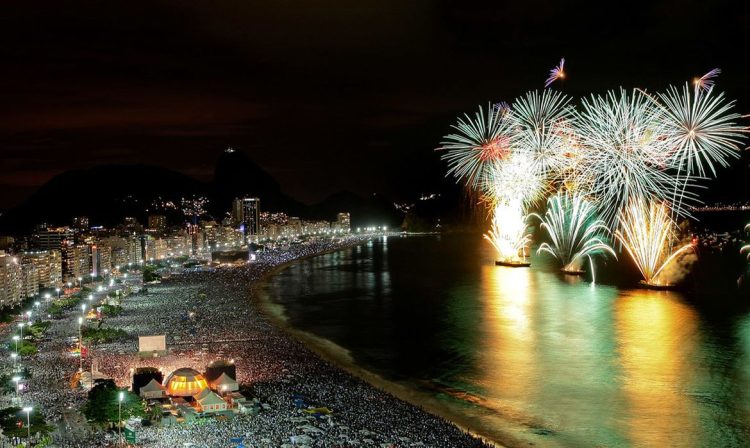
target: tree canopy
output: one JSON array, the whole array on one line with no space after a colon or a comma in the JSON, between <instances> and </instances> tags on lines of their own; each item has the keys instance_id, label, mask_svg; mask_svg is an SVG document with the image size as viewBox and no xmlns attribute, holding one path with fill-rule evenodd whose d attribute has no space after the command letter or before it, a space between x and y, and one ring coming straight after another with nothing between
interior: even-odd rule
<instances>
[{"instance_id":1,"label":"tree canopy","mask_svg":"<svg viewBox=\"0 0 750 448\"><path fill-rule=\"evenodd\" d=\"M5 436L12 437L26 437L28 433L26 413L19 407L9 407L0 410L0 426ZM29 415L29 420L31 424L30 431L32 435L39 433L43 435L48 434L54 430L53 426L47 425L41 413L34 409Z\"/></svg>"},{"instance_id":2,"label":"tree canopy","mask_svg":"<svg viewBox=\"0 0 750 448\"><path fill-rule=\"evenodd\" d=\"M146 409L145 402L138 396L126 390L118 388L113 380L106 380L101 382L89 391L88 396L88 400L84 407L84 413L89 420L99 423L105 423L118 422L119 393L123 392L124 398L122 402L122 410L121 417L123 422L131 417L137 417L142 418L146 417Z\"/></svg>"}]
</instances>

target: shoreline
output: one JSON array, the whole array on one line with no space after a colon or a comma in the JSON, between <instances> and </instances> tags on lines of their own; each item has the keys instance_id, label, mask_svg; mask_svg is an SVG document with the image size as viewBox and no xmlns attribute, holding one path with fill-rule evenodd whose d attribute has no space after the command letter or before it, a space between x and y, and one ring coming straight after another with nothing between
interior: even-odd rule
<instances>
[{"instance_id":1,"label":"shoreline","mask_svg":"<svg viewBox=\"0 0 750 448\"><path fill-rule=\"evenodd\" d=\"M499 448L507 448L511 445L506 445L472 429L464 419L442 406L435 397L407 386L387 379L358 365L354 360L349 351L334 342L296 328L289 323L284 315L284 308L270 300L265 292L270 278L297 263L350 248L366 244L370 240L363 242L298 258L277 266L267 272L256 282L250 287L250 300L251 306L277 328L285 334L302 344L314 353L324 361L364 381L373 387L383 391L398 399L449 422L461 430L484 442Z\"/></svg>"}]
</instances>

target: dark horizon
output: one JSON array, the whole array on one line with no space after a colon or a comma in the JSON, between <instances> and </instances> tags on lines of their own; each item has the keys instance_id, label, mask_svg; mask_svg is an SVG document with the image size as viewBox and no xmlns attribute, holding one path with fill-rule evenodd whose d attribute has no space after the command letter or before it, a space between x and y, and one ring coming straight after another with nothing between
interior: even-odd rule
<instances>
[{"instance_id":1,"label":"dark horizon","mask_svg":"<svg viewBox=\"0 0 750 448\"><path fill-rule=\"evenodd\" d=\"M9 44L0 49L3 61L4 111L0 121L3 193L0 209L15 206L59 172L102 165L144 163L174 169L202 181L211 180L216 157L229 145L243 152L276 178L289 195L310 204L340 190L351 190L363 196L375 191L395 195L417 194L439 186L444 168L434 150L457 116L489 101L511 100L529 90L542 88L549 69L565 56L568 78L556 87L577 98L621 86L660 89L669 84L681 84L716 67L723 69L716 86L736 100L738 113L750 113L747 59L737 52L750 18L748 6L729 1L706 3L660 1L619 10L609 5L542 1L506 4L477 2L359 2L355 4L284 2L225 2L218 4L167 1L145 5L81 2L7 5L0 34ZM748 163L744 158L719 190L736 192L747 185Z\"/></svg>"}]
</instances>

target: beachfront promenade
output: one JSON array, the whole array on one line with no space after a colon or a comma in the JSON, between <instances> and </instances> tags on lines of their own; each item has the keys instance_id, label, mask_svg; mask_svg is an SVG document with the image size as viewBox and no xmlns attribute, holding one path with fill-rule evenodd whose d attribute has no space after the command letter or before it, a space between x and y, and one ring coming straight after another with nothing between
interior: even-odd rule
<instances>
[{"instance_id":1,"label":"beachfront promenade","mask_svg":"<svg viewBox=\"0 0 750 448\"><path fill-rule=\"evenodd\" d=\"M149 366L161 368L165 375L178 368L191 367L201 372L214 359L234 359L242 392L257 402L258 414L241 414L225 419L205 418L189 424L143 427L131 421L138 434L138 447L232 447L238 444L231 439L243 438L245 447L315 446L319 447L377 446L479 447L486 445L453 425L400 400L326 362L275 325L259 310L252 288L276 268L297 259L364 242L366 237L353 237L344 241L306 244L260 254L256 262L235 268L222 268L212 272L194 272L175 275L159 284L148 285L148 292L130 295L122 301L123 314L105 319L103 326L124 330L129 335L124 341L93 345L90 355L103 375L114 379L119 386L129 386L131 369ZM43 411L49 421L57 422L59 428L54 435L57 446L84 447L115 446L116 440L101 430L83 423L76 416L86 397L86 391L70 387L70 380L78 370L78 358L70 356L66 339L78 333L76 310L54 321L47 334L48 340L39 344L39 354L22 361L33 373L22 399ZM138 358L137 335L166 334L170 355L158 358ZM301 398L306 405L329 408L333 414L313 417L294 403Z\"/></svg>"}]
</instances>

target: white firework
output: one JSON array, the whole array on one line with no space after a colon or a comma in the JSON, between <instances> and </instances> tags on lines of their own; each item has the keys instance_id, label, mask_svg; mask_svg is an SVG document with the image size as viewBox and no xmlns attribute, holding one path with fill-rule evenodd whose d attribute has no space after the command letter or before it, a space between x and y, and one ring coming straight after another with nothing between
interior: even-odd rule
<instances>
[{"instance_id":1,"label":"white firework","mask_svg":"<svg viewBox=\"0 0 750 448\"><path fill-rule=\"evenodd\" d=\"M480 106L478 112L472 117L466 114L458 119L456 124L451 126L456 132L446 136L438 149L446 151L441 158L447 161L449 169L447 174L455 176L459 181L464 181L469 188L476 188L480 181L483 171L487 164L501 160L511 153L512 137L507 119L508 111L506 107L498 107L488 104L486 111Z\"/></svg>"},{"instance_id":2,"label":"white firework","mask_svg":"<svg viewBox=\"0 0 750 448\"><path fill-rule=\"evenodd\" d=\"M724 167L729 166L729 160L738 158L746 128L735 122L742 117L733 111L734 101L727 101L722 93L714 94L712 90L690 89L686 83L681 90L671 85L666 92L657 95L663 104L658 104L659 119L663 124L663 130L666 137L664 142L670 149L671 164L681 172L705 178L707 168L712 175L716 176L716 165Z\"/></svg>"},{"instance_id":3,"label":"white firework","mask_svg":"<svg viewBox=\"0 0 750 448\"><path fill-rule=\"evenodd\" d=\"M635 90L632 94L620 88L620 92L610 92L605 96L593 96L582 101L582 111L578 113L576 124L579 141L583 148L580 154L581 164L579 184L585 186L587 195L596 199L600 216L611 229L615 227L617 214L635 198L655 198L660 201L671 199L674 184L680 180L668 170L669 154L663 138L666 127L647 95ZM678 215L687 216L687 210L682 199L673 211ZM683 181L682 194L689 200L695 196L687 189L693 184Z\"/></svg>"},{"instance_id":4,"label":"white firework","mask_svg":"<svg viewBox=\"0 0 750 448\"><path fill-rule=\"evenodd\" d=\"M538 252L545 252L553 256L561 262L563 271L580 271L586 258L604 253L608 253L616 258L615 253L609 245L606 237L609 231L605 223L596 217L596 207L580 193L564 192L559 192L547 199L547 209L544 216L532 215L541 221L541 228L545 230L550 239L550 243L544 242L538 247Z\"/></svg>"},{"instance_id":5,"label":"white firework","mask_svg":"<svg viewBox=\"0 0 750 448\"><path fill-rule=\"evenodd\" d=\"M516 100L510 109L509 118L514 133L512 142L515 149L530 158L536 176L550 178L557 177L562 171L569 161L566 156L569 140L567 131L573 125L573 115L569 97L559 92L547 89L540 92L536 91L530 92Z\"/></svg>"}]
</instances>

